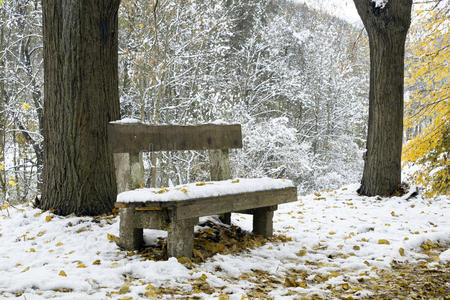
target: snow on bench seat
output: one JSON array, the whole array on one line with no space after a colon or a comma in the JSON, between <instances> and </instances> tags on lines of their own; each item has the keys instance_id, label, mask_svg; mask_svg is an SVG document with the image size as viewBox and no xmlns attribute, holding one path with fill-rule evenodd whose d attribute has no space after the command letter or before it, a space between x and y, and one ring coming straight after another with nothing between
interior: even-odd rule
<instances>
[{"instance_id":1,"label":"snow on bench seat","mask_svg":"<svg viewBox=\"0 0 450 300\"><path fill-rule=\"evenodd\" d=\"M137 189L120 193L117 198L117 202L122 203L146 204L159 203L170 203L195 199L217 197L231 195L289 188L293 188L294 184L289 180L283 179L261 178L239 178L231 180L204 182L191 183L183 185L179 185L174 187L148 188Z\"/></svg>"}]
</instances>

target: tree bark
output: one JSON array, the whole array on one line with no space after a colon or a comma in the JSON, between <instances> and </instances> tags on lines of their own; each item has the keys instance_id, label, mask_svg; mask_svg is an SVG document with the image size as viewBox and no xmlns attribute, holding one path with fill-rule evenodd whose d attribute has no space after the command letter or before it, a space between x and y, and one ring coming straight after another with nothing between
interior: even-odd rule
<instances>
[{"instance_id":1,"label":"tree bark","mask_svg":"<svg viewBox=\"0 0 450 300\"><path fill-rule=\"evenodd\" d=\"M73 213L80 215L96 215L111 211L116 198L116 186L112 153L108 145L107 136L107 125L109 121L119 119L118 68L118 11L120 0L42 0L44 53L44 160L42 198L39 205L43 209L53 208L56 214L65 215Z\"/></svg>"},{"instance_id":2,"label":"tree bark","mask_svg":"<svg viewBox=\"0 0 450 300\"><path fill-rule=\"evenodd\" d=\"M404 54L406 36L410 25L412 0L388 0L384 7L376 7L372 0L354 0L358 12L368 33L370 49L370 77L368 133L363 176L359 193L367 196L380 195L390 195L401 182L401 159L403 128Z\"/></svg>"}]
</instances>

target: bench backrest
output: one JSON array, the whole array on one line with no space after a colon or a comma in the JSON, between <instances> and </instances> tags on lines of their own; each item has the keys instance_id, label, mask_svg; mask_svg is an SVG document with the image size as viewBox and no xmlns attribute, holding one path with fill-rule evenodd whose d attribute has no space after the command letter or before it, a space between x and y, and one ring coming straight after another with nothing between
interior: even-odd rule
<instances>
[{"instance_id":1,"label":"bench backrest","mask_svg":"<svg viewBox=\"0 0 450 300\"><path fill-rule=\"evenodd\" d=\"M229 148L242 148L242 136L240 124L225 125L219 124L211 124L186 126L180 125L151 125L140 123L113 123L108 124L108 137L110 145L114 154L114 159L118 192L135 189L143 186L144 182L144 171L141 152L187 150L209 150L211 180L222 180L229 179L231 175L229 161Z\"/></svg>"},{"instance_id":2,"label":"bench backrest","mask_svg":"<svg viewBox=\"0 0 450 300\"><path fill-rule=\"evenodd\" d=\"M237 124L229 125L224 125L210 124L190 126L172 125L165 125L129 124L113 124L109 125L108 133L111 146L114 153L134 153L156 151L191 150L206 150L219 149L242 148L242 142L241 125Z\"/></svg>"}]
</instances>

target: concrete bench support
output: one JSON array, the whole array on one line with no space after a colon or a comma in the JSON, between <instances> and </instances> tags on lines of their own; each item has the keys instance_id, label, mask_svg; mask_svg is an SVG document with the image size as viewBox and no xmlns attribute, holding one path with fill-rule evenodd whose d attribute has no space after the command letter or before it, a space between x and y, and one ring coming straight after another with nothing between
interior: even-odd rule
<instances>
[{"instance_id":1,"label":"concrete bench support","mask_svg":"<svg viewBox=\"0 0 450 300\"><path fill-rule=\"evenodd\" d=\"M119 246L127 250L132 250L141 248L143 244L143 228L136 228L136 223L137 219L135 217L135 208L121 208L120 211L120 228L119 226L120 235Z\"/></svg>"},{"instance_id":2,"label":"concrete bench support","mask_svg":"<svg viewBox=\"0 0 450 300\"><path fill-rule=\"evenodd\" d=\"M167 252L169 257L178 257L176 256L192 257L193 250L194 234L194 227L198 222L199 218L191 218L193 219L176 220L172 220L169 225L168 230L167 248Z\"/></svg>"},{"instance_id":3,"label":"concrete bench support","mask_svg":"<svg viewBox=\"0 0 450 300\"><path fill-rule=\"evenodd\" d=\"M273 235L273 218L274 210L276 210L276 206L275 209L272 207L264 207L262 208L258 208L253 210L253 233L255 234L262 235L265 237L269 237Z\"/></svg>"}]
</instances>

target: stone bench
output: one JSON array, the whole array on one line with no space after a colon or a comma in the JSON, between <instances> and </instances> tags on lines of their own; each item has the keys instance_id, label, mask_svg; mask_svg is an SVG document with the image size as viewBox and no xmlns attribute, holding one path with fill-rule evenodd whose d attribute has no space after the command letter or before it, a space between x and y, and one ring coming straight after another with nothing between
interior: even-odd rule
<instances>
[{"instance_id":1,"label":"stone bench","mask_svg":"<svg viewBox=\"0 0 450 300\"><path fill-rule=\"evenodd\" d=\"M277 205L297 200L297 190L290 180L264 178L231 180L228 156L228 148L242 148L242 138L240 125L231 125L209 124L197 126L174 126L170 125L156 126L144 124L137 121L127 120L110 124L108 131L110 143L115 156L116 176L119 194L115 206L120 209L120 227L119 246L128 250L138 249L143 246L143 228L168 230L167 250L169 256L192 256L194 233L194 227L198 222L198 217L223 214L223 222L230 224L230 216L232 212L253 214L253 232L267 237L272 235L273 228L272 217ZM211 179L216 181L194 183L168 188L143 189L143 169L141 151L169 151L173 150L209 150Z\"/></svg>"},{"instance_id":2,"label":"stone bench","mask_svg":"<svg viewBox=\"0 0 450 300\"><path fill-rule=\"evenodd\" d=\"M257 179L241 179L221 181L195 183L169 188L161 188L141 189L125 192L118 195L116 206L120 208L120 235L119 246L129 250L141 248L143 241L143 228L163 229L168 231L167 248L169 256L182 256L191 257L193 248L194 232L194 227L198 222L199 217L233 212L248 213L253 215L253 233L269 237L273 232L273 213L279 204L297 200L297 191L290 180L263 178Z\"/></svg>"}]
</instances>

